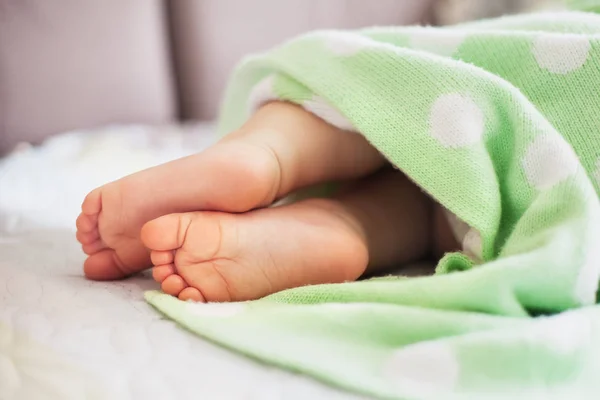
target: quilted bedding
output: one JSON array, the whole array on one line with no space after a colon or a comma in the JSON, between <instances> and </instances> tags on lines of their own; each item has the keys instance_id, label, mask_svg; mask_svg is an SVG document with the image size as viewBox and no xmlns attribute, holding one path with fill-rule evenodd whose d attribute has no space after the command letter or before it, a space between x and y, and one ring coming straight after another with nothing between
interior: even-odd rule
<instances>
[{"instance_id":1,"label":"quilted bedding","mask_svg":"<svg viewBox=\"0 0 600 400\"><path fill-rule=\"evenodd\" d=\"M211 125L176 128L111 127L92 132L74 132L55 137L37 149L24 145L0 162L0 400L75 399L308 399L357 399L304 378L256 363L202 340L160 316L143 299L143 291L159 288L147 275L120 282L99 283L85 280L81 274L83 256L74 238L74 222L82 199L87 191L101 184L138 170L201 150L213 140Z\"/></svg>"}]
</instances>

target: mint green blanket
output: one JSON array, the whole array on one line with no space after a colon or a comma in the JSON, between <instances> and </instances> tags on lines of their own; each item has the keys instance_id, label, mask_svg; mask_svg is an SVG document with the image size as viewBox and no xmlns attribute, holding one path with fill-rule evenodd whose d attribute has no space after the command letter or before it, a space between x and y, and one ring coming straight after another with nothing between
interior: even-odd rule
<instances>
[{"instance_id":1,"label":"mint green blanket","mask_svg":"<svg viewBox=\"0 0 600 400\"><path fill-rule=\"evenodd\" d=\"M408 399L469 399L508 398L579 399L600 397L600 307L596 305L600 265L600 15L574 12L517 16L440 29L415 27L369 29L353 32L315 32L293 40L269 52L246 60L235 73L225 100L222 131L236 129L262 101L278 98L298 103L332 123L359 132L455 217L465 251L443 257L434 276L415 278L391 277L353 283L305 287L281 292L256 302L222 304L189 304L157 292L147 293L147 300L159 310L201 336L268 363L301 372L338 387L381 398Z\"/></svg>"}]
</instances>

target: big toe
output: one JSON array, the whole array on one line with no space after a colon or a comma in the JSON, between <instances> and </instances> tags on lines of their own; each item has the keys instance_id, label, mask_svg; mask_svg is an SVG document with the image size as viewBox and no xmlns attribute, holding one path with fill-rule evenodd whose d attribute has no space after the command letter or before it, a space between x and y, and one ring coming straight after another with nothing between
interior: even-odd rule
<instances>
[{"instance_id":1,"label":"big toe","mask_svg":"<svg viewBox=\"0 0 600 400\"><path fill-rule=\"evenodd\" d=\"M182 246L185 240L187 231L192 221L190 214L172 214L163 216L148 222L142 228L140 236L144 245L150 249L157 251L164 251L176 249Z\"/></svg>"},{"instance_id":2,"label":"big toe","mask_svg":"<svg viewBox=\"0 0 600 400\"><path fill-rule=\"evenodd\" d=\"M84 263L84 272L86 277L93 280L112 280L121 279L128 275L119 264L113 250L107 249L94 254L87 258L87 259Z\"/></svg>"},{"instance_id":3,"label":"big toe","mask_svg":"<svg viewBox=\"0 0 600 400\"><path fill-rule=\"evenodd\" d=\"M83 214L88 215L94 215L98 214L101 210L102 206L102 193L101 188L97 188L89 193L85 198L82 204L81 208Z\"/></svg>"}]
</instances>

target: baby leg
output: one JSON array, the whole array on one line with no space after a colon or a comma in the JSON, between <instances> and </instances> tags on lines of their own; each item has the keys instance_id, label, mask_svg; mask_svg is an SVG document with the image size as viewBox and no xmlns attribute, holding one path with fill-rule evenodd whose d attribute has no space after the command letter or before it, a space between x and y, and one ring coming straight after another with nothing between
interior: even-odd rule
<instances>
[{"instance_id":1,"label":"baby leg","mask_svg":"<svg viewBox=\"0 0 600 400\"><path fill-rule=\"evenodd\" d=\"M421 259L427 255L432 244L431 229L432 202L401 173L384 171L332 199L310 199L283 206L252 211L244 214L232 214L216 212L197 212L167 215L147 223L142 230L142 240L152 250L153 276L161 284L164 291L183 300L210 301L236 301L256 299L284 289L312 284L335 283L355 280L366 272L375 272L384 268Z\"/></svg>"},{"instance_id":2,"label":"baby leg","mask_svg":"<svg viewBox=\"0 0 600 400\"><path fill-rule=\"evenodd\" d=\"M94 190L86 198L82 206L82 212L77 221L77 237L88 257L84 265L85 275L93 279L115 279L124 277L151 266L149 254L140 241L139 234L141 226L150 220L169 213L203 210L242 212L270 204L276 199L298 188L327 181L362 177L381 167L384 161L380 154L359 135L343 131L334 127L298 106L282 102L274 102L264 106L241 128L204 152L139 172Z\"/></svg>"}]
</instances>

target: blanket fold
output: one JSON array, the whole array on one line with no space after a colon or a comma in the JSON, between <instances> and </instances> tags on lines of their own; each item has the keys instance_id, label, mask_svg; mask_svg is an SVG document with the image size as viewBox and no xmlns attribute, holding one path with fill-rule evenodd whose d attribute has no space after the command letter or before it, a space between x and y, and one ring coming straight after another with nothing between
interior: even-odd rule
<instances>
[{"instance_id":1,"label":"blanket fold","mask_svg":"<svg viewBox=\"0 0 600 400\"><path fill-rule=\"evenodd\" d=\"M600 16L588 13L566 12L517 16L444 28L417 27L373 28L353 32L321 31L298 37L266 53L246 59L234 73L224 104L221 127L224 133L239 127L262 103L275 99L292 101L351 134L361 134L393 164L442 205L463 228L455 230L464 251L443 257L433 277L390 278L335 285L321 285L288 290L254 302L225 304L189 304L150 291L146 299L159 310L200 335L264 361L308 374L341 387L381 398L496 398L501 395L522 398L591 398L600 388L596 375L600 372L600 309L595 305L600 273L600 59Z\"/></svg>"}]
</instances>

